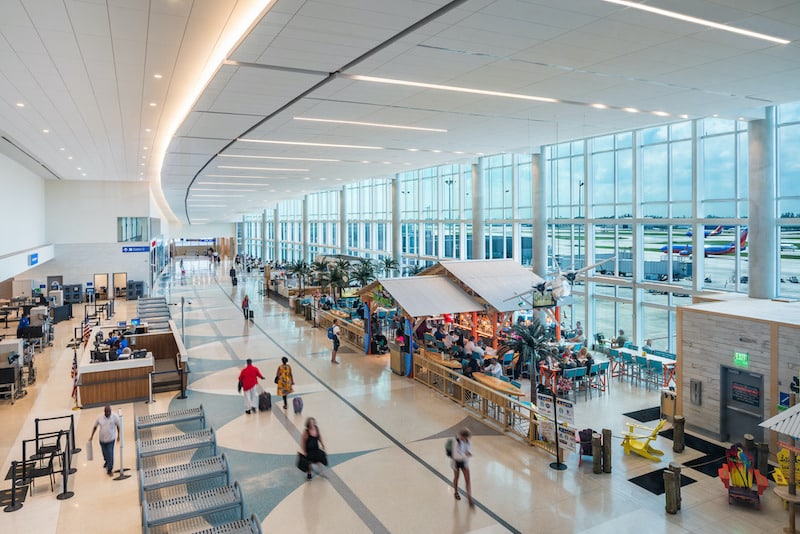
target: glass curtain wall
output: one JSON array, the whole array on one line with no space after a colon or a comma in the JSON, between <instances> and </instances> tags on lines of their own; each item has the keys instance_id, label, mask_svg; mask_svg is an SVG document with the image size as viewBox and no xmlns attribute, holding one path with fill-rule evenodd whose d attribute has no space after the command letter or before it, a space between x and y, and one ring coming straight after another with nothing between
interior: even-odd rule
<instances>
[{"instance_id":1,"label":"glass curtain wall","mask_svg":"<svg viewBox=\"0 0 800 534\"><path fill-rule=\"evenodd\" d=\"M317 255L339 254L338 241L339 217L339 191L325 191L307 195L308 211L309 243L309 251L310 257L306 259L312 262Z\"/></svg>"},{"instance_id":2,"label":"glass curtain wall","mask_svg":"<svg viewBox=\"0 0 800 534\"><path fill-rule=\"evenodd\" d=\"M778 235L779 251L779 296L796 298L800 297L800 228L800 149L800 103L778 107L776 140L777 146L777 159L776 163L778 182L776 187L777 197L777 210L779 225Z\"/></svg>"},{"instance_id":3,"label":"glass curtain wall","mask_svg":"<svg viewBox=\"0 0 800 534\"><path fill-rule=\"evenodd\" d=\"M302 259L302 246L303 242L302 229L302 200L296 199L284 201L278 204L278 216L279 224L278 235L280 240L279 245L279 256L278 261L285 264Z\"/></svg>"}]
</instances>

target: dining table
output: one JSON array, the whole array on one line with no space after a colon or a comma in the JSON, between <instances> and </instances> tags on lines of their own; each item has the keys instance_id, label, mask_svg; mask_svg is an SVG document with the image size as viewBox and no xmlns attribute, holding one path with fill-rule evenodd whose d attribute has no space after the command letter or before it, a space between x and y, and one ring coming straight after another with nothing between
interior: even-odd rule
<instances>
[{"instance_id":1,"label":"dining table","mask_svg":"<svg viewBox=\"0 0 800 534\"><path fill-rule=\"evenodd\" d=\"M473 379L485 386L507 395L516 397L520 397L524 395L523 391L510 383L490 375L476 372L472 376Z\"/></svg>"},{"instance_id":2,"label":"dining table","mask_svg":"<svg viewBox=\"0 0 800 534\"><path fill-rule=\"evenodd\" d=\"M648 361L653 361L661 363L663 368L663 387L668 387L671 381L675 382L676 360L648 353L640 350L636 350L622 347L622 348L617 349L620 354L627 353L633 358L644 356Z\"/></svg>"}]
</instances>

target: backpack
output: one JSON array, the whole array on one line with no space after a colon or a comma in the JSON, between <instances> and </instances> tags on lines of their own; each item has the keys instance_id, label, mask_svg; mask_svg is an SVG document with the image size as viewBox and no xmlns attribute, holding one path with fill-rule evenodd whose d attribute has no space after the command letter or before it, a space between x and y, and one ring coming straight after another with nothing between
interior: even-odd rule
<instances>
[{"instance_id":1,"label":"backpack","mask_svg":"<svg viewBox=\"0 0 800 534\"><path fill-rule=\"evenodd\" d=\"M446 441L445 446L446 457L452 457L452 451L454 438L451 438Z\"/></svg>"},{"instance_id":2,"label":"backpack","mask_svg":"<svg viewBox=\"0 0 800 534\"><path fill-rule=\"evenodd\" d=\"M333 340L334 338L333 326L332 326L327 329L327 335L328 339Z\"/></svg>"}]
</instances>

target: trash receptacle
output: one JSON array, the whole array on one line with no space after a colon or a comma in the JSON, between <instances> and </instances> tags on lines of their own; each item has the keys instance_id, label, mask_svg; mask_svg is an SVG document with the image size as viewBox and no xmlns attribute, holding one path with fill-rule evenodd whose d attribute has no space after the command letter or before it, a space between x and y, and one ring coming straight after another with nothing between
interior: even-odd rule
<instances>
[{"instance_id":1,"label":"trash receptacle","mask_svg":"<svg viewBox=\"0 0 800 534\"><path fill-rule=\"evenodd\" d=\"M661 390L661 418L666 419L671 422L673 421L676 409L676 392L666 388Z\"/></svg>"}]
</instances>

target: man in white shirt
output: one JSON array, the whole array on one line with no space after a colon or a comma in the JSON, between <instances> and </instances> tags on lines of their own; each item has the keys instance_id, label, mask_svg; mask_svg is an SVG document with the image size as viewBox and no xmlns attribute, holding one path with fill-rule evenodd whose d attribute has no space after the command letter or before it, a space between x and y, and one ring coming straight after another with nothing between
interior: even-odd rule
<instances>
[{"instance_id":1,"label":"man in white shirt","mask_svg":"<svg viewBox=\"0 0 800 534\"><path fill-rule=\"evenodd\" d=\"M93 428L89 441L93 439L96 430L100 427L99 440L104 460L104 467L110 477L113 473L113 464L114 444L119 441L120 421L119 417L111 411L111 405L106 405L104 409L104 414L98 417Z\"/></svg>"},{"instance_id":2,"label":"man in white shirt","mask_svg":"<svg viewBox=\"0 0 800 534\"><path fill-rule=\"evenodd\" d=\"M465 357L471 357L472 354L475 349L475 346L474 337L470 336L467 342L465 343L464 348L464 353Z\"/></svg>"},{"instance_id":3,"label":"man in white shirt","mask_svg":"<svg viewBox=\"0 0 800 534\"><path fill-rule=\"evenodd\" d=\"M502 367L498 360L494 358L488 361L490 362L484 369L484 373L499 378L503 375Z\"/></svg>"}]
</instances>

